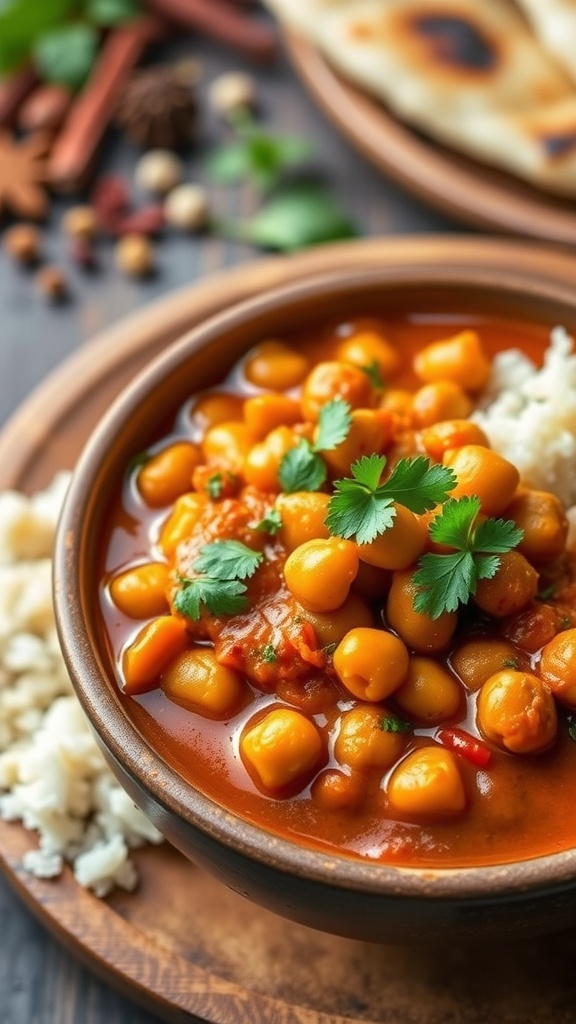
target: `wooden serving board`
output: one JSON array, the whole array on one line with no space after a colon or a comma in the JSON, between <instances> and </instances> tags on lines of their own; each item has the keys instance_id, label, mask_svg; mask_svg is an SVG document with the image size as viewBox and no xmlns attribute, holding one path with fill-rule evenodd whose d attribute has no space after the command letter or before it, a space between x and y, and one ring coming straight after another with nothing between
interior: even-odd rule
<instances>
[{"instance_id":1,"label":"wooden serving board","mask_svg":"<svg viewBox=\"0 0 576 1024\"><path fill-rule=\"evenodd\" d=\"M165 1021L213 1024L446 1024L485 1024L490 1019L512 1024L573 1024L575 1019L576 977L572 963L576 932L490 949L437 948L417 950L371 945L326 935L286 921L256 907L190 864L168 845L147 848L135 854L142 880L135 894L117 892L102 902L77 885L68 869L59 880L42 881L27 875L20 866L23 853L34 845L34 837L19 826L0 822L0 866L27 905L63 943L98 975ZM564 256L495 240L412 238L387 241L373 240L321 249L293 258L269 259L222 274L168 297L84 346L32 394L0 434L0 486L32 491L48 482L58 468L71 468L89 431L120 387L169 342L222 307L273 285L317 271L364 264L383 267L399 260L434 261L437 254L453 256L455 266L465 258L500 262L504 273L519 267L544 272L551 282L568 283L576 278L576 263Z\"/></svg>"}]
</instances>

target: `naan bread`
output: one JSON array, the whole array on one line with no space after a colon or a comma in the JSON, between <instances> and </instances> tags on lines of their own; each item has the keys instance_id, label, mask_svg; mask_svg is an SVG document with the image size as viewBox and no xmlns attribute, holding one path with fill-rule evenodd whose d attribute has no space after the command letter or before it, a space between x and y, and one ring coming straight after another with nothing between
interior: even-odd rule
<instances>
[{"instance_id":1,"label":"naan bread","mask_svg":"<svg viewBox=\"0 0 576 1024\"><path fill-rule=\"evenodd\" d=\"M506 0L275 0L268 0L281 18L305 30L335 67L347 77L386 102L396 115L448 144L553 191L576 195L576 121L574 117L574 89L569 79L539 47L520 13Z\"/></svg>"},{"instance_id":2,"label":"naan bread","mask_svg":"<svg viewBox=\"0 0 576 1024\"><path fill-rule=\"evenodd\" d=\"M557 59L576 83L576 0L516 0L520 7L526 14L532 26L536 36L553 58Z\"/></svg>"}]
</instances>

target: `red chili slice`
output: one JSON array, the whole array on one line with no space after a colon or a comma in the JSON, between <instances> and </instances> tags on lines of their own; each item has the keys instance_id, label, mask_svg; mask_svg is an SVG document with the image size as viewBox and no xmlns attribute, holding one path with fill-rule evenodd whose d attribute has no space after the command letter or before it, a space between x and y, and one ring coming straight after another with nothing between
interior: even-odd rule
<instances>
[{"instance_id":1,"label":"red chili slice","mask_svg":"<svg viewBox=\"0 0 576 1024\"><path fill-rule=\"evenodd\" d=\"M491 752L483 743L461 729L455 728L442 728L436 734L436 739L448 749L458 754L476 766L482 768L486 767L491 759Z\"/></svg>"}]
</instances>

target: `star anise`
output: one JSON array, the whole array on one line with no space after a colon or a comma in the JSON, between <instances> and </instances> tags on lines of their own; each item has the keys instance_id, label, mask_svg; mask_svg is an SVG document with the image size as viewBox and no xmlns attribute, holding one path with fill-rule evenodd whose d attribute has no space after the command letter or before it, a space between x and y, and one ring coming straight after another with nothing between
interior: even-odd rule
<instances>
[{"instance_id":1,"label":"star anise","mask_svg":"<svg viewBox=\"0 0 576 1024\"><path fill-rule=\"evenodd\" d=\"M191 82L179 67L162 66L137 70L127 82L116 112L116 121L131 141L144 147L174 149L187 145L193 140L196 128L197 103L191 87Z\"/></svg>"},{"instance_id":2,"label":"star anise","mask_svg":"<svg viewBox=\"0 0 576 1024\"><path fill-rule=\"evenodd\" d=\"M50 143L49 136L42 133L33 134L21 141L16 141L8 132L0 130L0 218L4 212L9 211L16 216L38 220L45 216L48 208L48 198L43 185L47 178L47 157Z\"/></svg>"}]
</instances>

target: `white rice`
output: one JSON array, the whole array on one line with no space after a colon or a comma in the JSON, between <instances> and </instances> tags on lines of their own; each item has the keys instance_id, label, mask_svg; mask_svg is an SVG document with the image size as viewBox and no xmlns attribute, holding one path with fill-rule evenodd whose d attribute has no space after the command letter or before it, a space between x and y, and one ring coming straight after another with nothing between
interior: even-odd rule
<instances>
[{"instance_id":1,"label":"white rice","mask_svg":"<svg viewBox=\"0 0 576 1024\"><path fill-rule=\"evenodd\" d=\"M524 482L534 488L553 491L567 508L576 504L576 356L572 340L563 327L555 327L551 334L551 343L545 354L543 366L539 370L521 351L509 350L496 356L490 381L479 410L471 416L485 432L493 448L517 466Z\"/></svg>"},{"instance_id":2,"label":"white rice","mask_svg":"<svg viewBox=\"0 0 576 1024\"><path fill-rule=\"evenodd\" d=\"M25 853L23 867L40 878L59 876L66 861L71 864L77 881L103 897L116 885L131 891L137 885L137 873L128 851L146 842L161 843L162 835L151 825L113 778L93 738L67 675L56 635L51 594L51 552L56 522L70 474L57 474L50 487L30 498L14 492L0 493L0 817L10 821L21 821L25 827L38 832L39 846Z\"/></svg>"}]
</instances>

